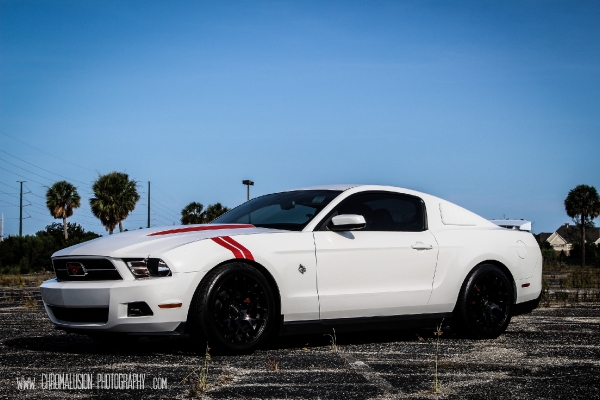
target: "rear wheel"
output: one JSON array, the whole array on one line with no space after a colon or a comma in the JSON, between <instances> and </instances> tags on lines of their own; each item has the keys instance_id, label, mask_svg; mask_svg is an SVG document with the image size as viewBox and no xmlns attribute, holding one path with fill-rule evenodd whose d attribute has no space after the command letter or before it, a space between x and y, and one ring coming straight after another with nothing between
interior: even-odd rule
<instances>
[{"instance_id":1,"label":"rear wheel","mask_svg":"<svg viewBox=\"0 0 600 400\"><path fill-rule=\"evenodd\" d=\"M513 286L511 281L501 269L494 265L484 264L478 267L467 277L460 292L454 314L454 328L467 336L478 339L496 338L504 332L509 324L513 306Z\"/></svg>"},{"instance_id":2,"label":"rear wheel","mask_svg":"<svg viewBox=\"0 0 600 400\"><path fill-rule=\"evenodd\" d=\"M201 349L207 340L210 347L219 349L223 351L235 353L250 351L255 349L267 339L275 323L276 307L275 298L268 281L258 270L246 264L240 263L230 263L217 268L209 273L196 291L190 313L190 319L192 330L192 335Z\"/></svg>"}]
</instances>

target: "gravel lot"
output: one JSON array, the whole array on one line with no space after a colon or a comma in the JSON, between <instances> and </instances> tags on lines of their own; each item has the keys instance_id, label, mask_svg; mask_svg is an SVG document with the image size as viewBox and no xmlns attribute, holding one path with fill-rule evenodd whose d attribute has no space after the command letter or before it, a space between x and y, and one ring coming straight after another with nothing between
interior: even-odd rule
<instances>
[{"instance_id":1,"label":"gravel lot","mask_svg":"<svg viewBox=\"0 0 600 400\"><path fill-rule=\"evenodd\" d=\"M270 344L270 349L236 357L212 355L208 365L209 390L196 395L202 398L225 399L377 399L398 398L431 399L509 399L520 398L535 399L600 398L600 309L597 304L580 304L574 307L558 306L537 309L531 314L514 318L506 334L496 340L474 341L456 338L449 331L443 334L439 342L438 378L442 392L433 394L436 348L435 331L374 332L359 334L337 334L337 352L327 336L288 337ZM102 398L188 399L192 394L190 381L198 379L205 357L194 353L187 337L161 338L144 338L133 344L99 344L86 337L54 330L38 300L37 307L25 307L17 302L3 301L0 305L0 398ZM91 374L92 389L52 388L51 384L61 374ZM121 389L99 388L98 373L103 378L128 378L145 373L144 385ZM19 388L19 383L26 385L35 379L34 388Z\"/></svg>"}]
</instances>

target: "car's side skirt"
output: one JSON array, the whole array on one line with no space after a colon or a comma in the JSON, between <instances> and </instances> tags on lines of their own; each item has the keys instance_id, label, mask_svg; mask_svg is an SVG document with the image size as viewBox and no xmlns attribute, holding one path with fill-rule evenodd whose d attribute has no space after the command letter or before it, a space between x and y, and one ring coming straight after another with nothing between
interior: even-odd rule
<instances>
[{"instance_id":1,"label":"car's side skirt","mask_svg":"<svg viewBox=\"0 0 600 400\"><path fill-rule=\"evenodd\" d=\"M281 327L280 335L284 336L289 335L328 333L334 328L340 332L351 332L371 330L400 329L408 329L434 327L444 319L449 320L452 316L451 312L445 313L424 314L410 315L386 316L334 319L299 321L294 321L284 322Z\"/></svg>"}]
</instances>

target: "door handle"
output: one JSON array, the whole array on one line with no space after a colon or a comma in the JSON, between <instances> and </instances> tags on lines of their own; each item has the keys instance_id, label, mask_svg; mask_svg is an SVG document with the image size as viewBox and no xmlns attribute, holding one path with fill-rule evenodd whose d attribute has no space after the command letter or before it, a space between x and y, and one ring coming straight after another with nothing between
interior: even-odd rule
<instances>
[{"instance_id":1,"label":"door handle","mask_svg":"<svg viewBox=\"0 0 600 400\"><path fill-rule=\"evenodd\" d=\"M433 248L433 246L429 244L425 244L421 242L417 242L411 246L413 249L420 250L429 250Z\"/></svg>"}]
</instances>

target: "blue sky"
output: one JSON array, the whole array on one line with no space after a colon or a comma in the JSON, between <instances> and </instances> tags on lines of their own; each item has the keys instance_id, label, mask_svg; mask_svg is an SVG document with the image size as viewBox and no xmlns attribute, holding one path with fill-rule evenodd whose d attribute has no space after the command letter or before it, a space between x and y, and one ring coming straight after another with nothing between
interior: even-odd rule
<instances>
[{"instance_id":1,"label":"blue sky","mask_svg":"<svg viewBox=\"0 0 600 400\"><path fill-rule=\"evenodd\" d=\"M253 196L296 187L334 183L374 183L407 187L443 197L488 218L524 218L534 221L534 232L552 231L568 220L562 204L569 190L579 184L600 185L600 2L508 1L449 2L445 1L275 1L271 2L123 1L1 1L0 9L0 211L6 215L6 234L18 233L18 180L26 180L24 233L32 234L53 221L44 207L45 187L65 177L77 186L84 201L71 220L103 235L105 231L89 210L90 185L99 174L120 170L139 182L143 199L124 226L132 230L146 225L146 181L152 181L153 226L177 223L180 210L191 201L234 206L246 200L242 179L254 179Z\"/></svg>"}]
</instances>

